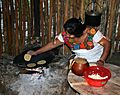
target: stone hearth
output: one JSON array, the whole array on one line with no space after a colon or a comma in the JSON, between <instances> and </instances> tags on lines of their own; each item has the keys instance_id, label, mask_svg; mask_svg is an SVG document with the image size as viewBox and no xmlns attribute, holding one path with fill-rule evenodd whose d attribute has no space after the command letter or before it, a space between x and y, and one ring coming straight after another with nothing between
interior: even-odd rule
<instances>
[{"instance_id":1,"label":"stone hearth","mask_svg":"<svg viewBox=\"0 0 120 95\"><path fill-rule=\"evenodd\" d=\"M29 74L21 72L24 69L19 68L12 64L12 57L5 58L5 57L1 59L0 60L0 65L1 69L0 72L1 76L0 77L0 95L73 95L76 93L72 90L71 90L67 82L67 75L68 69L67 58L61 57L57 57L56 59L58 60L55 60L51 63L47 66L49 67L43 67L43 69L44 73L35 73Z\"/></svg>"}]
</instances>

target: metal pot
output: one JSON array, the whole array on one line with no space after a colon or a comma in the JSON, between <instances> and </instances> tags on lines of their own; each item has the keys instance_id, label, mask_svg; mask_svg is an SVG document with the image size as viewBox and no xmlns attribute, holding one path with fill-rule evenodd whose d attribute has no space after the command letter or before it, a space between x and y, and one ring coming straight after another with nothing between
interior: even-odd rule
<instances>
[{"instance_id":1,"label":"metal pot","mask_svg":"<svg viewBox=\"0 0 120 95\"><path fill-rule=\"evenodd\" d=\"M96 14L92 12L86 12L85 15L85 23L86 25L96 27L100 25L101 19L101 13L98 13Z\"/></svg>"},{"instance_id":2,"label":"metal pot","mask_svg":"<svg viewBox=\"0 0 120 95\"><path fill-rule=\"evenodd\" d=\"M99 4L94 1L94 2L88 4L85 14L85 23L86 25L96 27L100 25L102 12L101 13L101 8Z\"/></svg>"}]
</instances>

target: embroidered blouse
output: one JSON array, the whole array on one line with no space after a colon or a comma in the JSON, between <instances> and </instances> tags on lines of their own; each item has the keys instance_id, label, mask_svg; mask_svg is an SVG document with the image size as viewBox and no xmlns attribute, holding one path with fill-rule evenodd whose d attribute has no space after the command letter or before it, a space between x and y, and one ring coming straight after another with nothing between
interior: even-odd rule
<instances>
[{"instance_id":1,"label":"embroidered blouse","mask_svg":"<svg viewBox=\"0 0 120 95\"><path fill-rule=\"evenodd\" d=\"M82 43L76 44L73 39L69 40L67 36L66 38L67 34L64 32L60 33L57 37L58 40L67 44L76 55L76 56L80 57L85 58L89 61L87 62L97 62L101 56L103 52L103 46L101 46L98 42L104 37L102 33L98 30L98 32L97 30L94 34L93 32L94 35L93 36L90 32L90 35L88 31L88 36L85 40L84 43ZM90 43L90 44L87 43L91 42Z\"/></svg>"},{"instance_id":2,"label":"embroidered blouse","mask_svg":"<svg viewBox=\"0 0 120 95\"><path fill-rule=\"evenodd\" d=\"M70 34L64 31L62 33L63 39L66 44L73 50L82 49L92 49L94 47L93 40L93 36L94 36L96 32L95 29L92 28L89 32L88 30L88 35L84 41L85 42L80 43L76 43L74 39L75 38L70 38L69 35Z\"/></svg>"}]
</instances>

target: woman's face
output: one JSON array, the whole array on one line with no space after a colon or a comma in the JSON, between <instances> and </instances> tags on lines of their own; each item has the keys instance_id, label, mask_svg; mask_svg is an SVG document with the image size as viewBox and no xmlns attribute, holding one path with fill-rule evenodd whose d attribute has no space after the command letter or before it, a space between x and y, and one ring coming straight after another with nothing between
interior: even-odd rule
<instances>
[{"instance_id":1,"label":"woman's face","mask_svg":"<svg viewBox=\"0 0 120 95\"><path fill-rule=\"evenodd\" d=\"M66 31L68 39L69 38L73 38L71 39L76 38L83 38L86 34L89 28L86 28L83 33L80 37L76 37L75 35L69 33L69 31Z\"/></svg>"},{"instance_id":2,"label":"woman's face","mask_svg":"<svg viewBox=\"0 0 120 95\"><path fill-rule=\"evenodd\" d=\"M71 38L72 38L76 37L73 35L68 36Z\"/></svg>"},{"instance_id":3,"label":"woman's face","mask_svg":"<svg viewBox=\"0 0 120 95\"><path fill-rule=\"evenodd\" d=\"M74 38L75 36L75 35L67 33L69 32L67 31L66 31L68 39L69 38Z\"/></svg>"}]
</instances>

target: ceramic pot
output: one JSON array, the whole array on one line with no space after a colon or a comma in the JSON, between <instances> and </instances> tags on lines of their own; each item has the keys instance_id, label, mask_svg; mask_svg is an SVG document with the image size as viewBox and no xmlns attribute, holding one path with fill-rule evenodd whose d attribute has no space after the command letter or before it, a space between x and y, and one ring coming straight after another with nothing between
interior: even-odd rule
<instances>
[{"instance_id":1,"label":"ceramic pot","mask_svg":"<svg viewBox=\"0 0 120 95\"><path fill-rule=\"evenodd\" d=\"M82 58L75 58L72 62L72 64L71 69L74 74L79 76L83 76L84 71L89 67L89 64L86 59Z\"/></svg>"}]
</instances>

